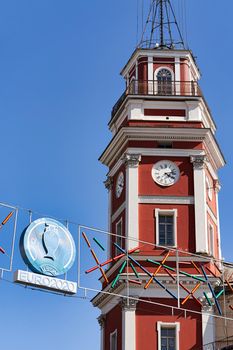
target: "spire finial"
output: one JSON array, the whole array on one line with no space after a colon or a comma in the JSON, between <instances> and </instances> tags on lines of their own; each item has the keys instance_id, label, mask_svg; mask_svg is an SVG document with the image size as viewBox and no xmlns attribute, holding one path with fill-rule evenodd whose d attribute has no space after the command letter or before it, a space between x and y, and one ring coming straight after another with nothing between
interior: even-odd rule
<instances>
[{"instance_id":1,"label":"spire finial","mask_svg":"<svg viewBox=\"0 0 233 350\"><path fill-rule=\"evenodd\" d=\"M149 13L145 24L141 39L139 43L138 47L145 48L168 49L185 49L184 41L179 27L176 18L175 13L170 0L151 0L151 4L149 9Z\"/></svg>"}]
</instances>

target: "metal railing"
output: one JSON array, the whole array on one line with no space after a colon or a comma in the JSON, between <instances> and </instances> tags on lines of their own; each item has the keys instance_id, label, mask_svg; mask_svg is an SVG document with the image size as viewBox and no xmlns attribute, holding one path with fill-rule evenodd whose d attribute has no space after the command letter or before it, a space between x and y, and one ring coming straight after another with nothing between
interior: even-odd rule
<instances>
[{"instance_id":1,"label":"metal railing","mask_svg":"<svg viewBox=\"0 0 233 350\"><path fill-rule=\"evenodd\" d=\"M153 81L147 80L148 81L140 80L133 80L129 85L113 107L112 112L112 117L114 116L128 95L153 96L164 96L168 97L179 96L186 96L197 97L202 96L201 89L196 81L156 81L158 80Z\"/></svg>"},{"instance_id":2,"label":"metal railing","mask_svg":"<svg viewBox=\"0 0 233 350\"><path fill-rule=\"evenodd\" d=\"M232 350L233 348L233 337L229 337L215 342L204 345L202 350Z\"/></svg>"}]
</instances>

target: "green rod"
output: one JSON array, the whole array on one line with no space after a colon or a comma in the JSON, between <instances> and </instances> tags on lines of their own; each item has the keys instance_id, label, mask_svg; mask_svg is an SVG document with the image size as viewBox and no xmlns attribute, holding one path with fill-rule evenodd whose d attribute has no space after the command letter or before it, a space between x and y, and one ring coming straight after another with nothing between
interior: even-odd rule
<instances>
[{"instance_id":1,"label":"green rod","mask_svg":"<svg viewBox=\"0 0 233 350\"><path fill-rule=\"evenodd\" d=\"M194 275L192 275L188 273L181 271L180 270L180 274L182 274L186 276L190 277L196 280L203 282L205 282L205 280L201 278ZM164 264L162 266L167 269L171 271L176 272L176 270L175 269L168 266ZM147 259L147 261L153 263L157 265L161 265L161 263L155 261L150 259Z\"/></svg>"},{"instance_id":2,"label":"green rod","mask_svg":"<svg viewBox=\"0 0 233 350\"><path fill-rule=\"evenodd\" d=\"M139 278L139 276L135 268L131 262L130 265L136 277Z\"/></svg>"},{"instance_id":3,"label":"green rod","mask_svg":"<svg viewBox=\"0 0 233 350\"><path fill-rule=\"evenodd\" d=\"M113 282L111 286L113 288L114 288L116 284L119 279L120 275L124 269L127 263L127 261L125 261L122 265L119 271L119 272Z\"/></svg>"},{"instance_id":4,"label":"green rod","mask_svg":"<svg viewBox=\"0 0 233 350\"><path fill-rule=\"evenodd\" d=\"M101 243L94 237L93 239L96 244L104 251L105 251L105 249Z\"/></svg>"}]
</instances>

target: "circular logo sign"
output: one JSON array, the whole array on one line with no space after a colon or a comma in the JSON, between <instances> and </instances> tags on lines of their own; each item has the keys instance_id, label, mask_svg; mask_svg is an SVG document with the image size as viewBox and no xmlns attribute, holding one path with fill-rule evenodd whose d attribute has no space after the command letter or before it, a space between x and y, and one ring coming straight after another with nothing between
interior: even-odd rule
<instances>
[{"instance_id":1,"label":"circular logo sign","mask_svg":"<svg viewBox=\"0 0 233 350\"><path fill-rule=\"evenodd\" d=\"M70 233L66 227L58 221L48 218L40 218L29 225L26 229L21 239L21 248L24 259L31 269L32 270L41 274L52 276L57 276L65 273L70 269L74 262L76 253L75 244L73 239Z\"/></svg>"}]
</instances>

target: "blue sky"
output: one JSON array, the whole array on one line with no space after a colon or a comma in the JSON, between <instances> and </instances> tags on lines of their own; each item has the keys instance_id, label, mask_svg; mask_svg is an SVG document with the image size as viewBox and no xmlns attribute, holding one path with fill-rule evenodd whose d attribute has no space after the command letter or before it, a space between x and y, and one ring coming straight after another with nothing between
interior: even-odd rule
<instances>
[{"instance_id":1,"label":"blue sky","mask_svg":"<svg viewBox=\"0 0 233 350\"><path fill-rule=\"evenodd\" d=\"M0 2L0 68L1 174L0 201L18 205L49 215L96 227L107 228L107 193L102 183L105 178L106 170L97 160L110 138L107 126L112 106L123 91L124 84L119 75L119 71L126 62L134 49L136 40L137 0L100 1L54 0L9 0ZM193 51L203 75L201 85L218 126L217 137L227 161L227 165L221 172L222 190L220 194L220 206L223 256L228 260L233 260L232 251L233 238L231 221L233 188L232 183L233 164L232 109L233 90L232 86L233 76L231 66L233 50L230 36L233 31L232 13L233 5L230 1L204 0L186 0L189 44ZM96 319L98 311L92 308L88 300L67 298L29 290L0 280L1 310L1 347L6 350L53 349L98 349L99 331Z\"/></svg>"}]
</instances>

